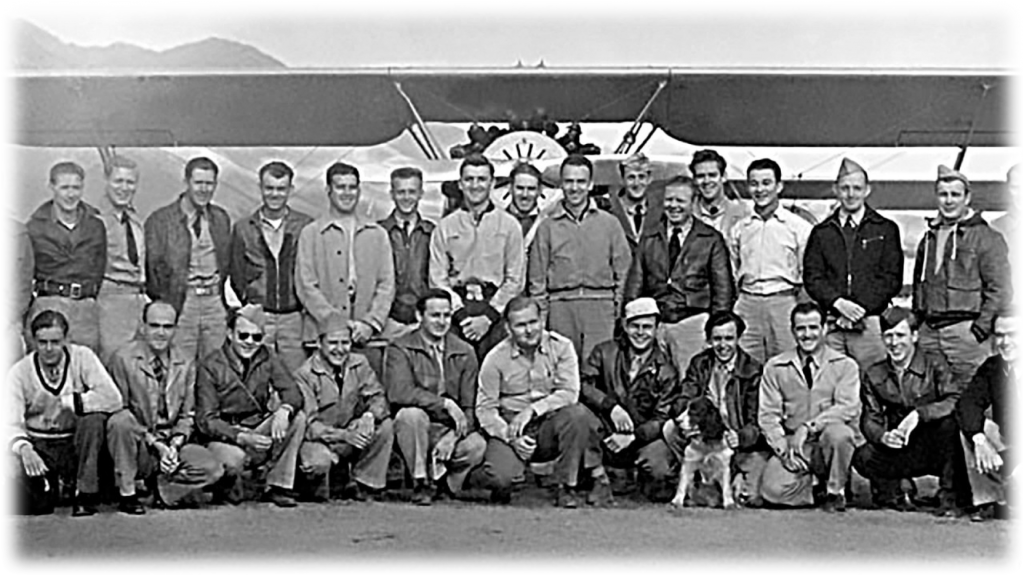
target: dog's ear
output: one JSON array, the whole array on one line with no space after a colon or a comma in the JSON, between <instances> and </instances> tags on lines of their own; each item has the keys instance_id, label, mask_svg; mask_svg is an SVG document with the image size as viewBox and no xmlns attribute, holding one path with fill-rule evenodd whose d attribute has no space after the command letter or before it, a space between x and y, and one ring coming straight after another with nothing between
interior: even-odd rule
<instances>
[{"instance_id":1,"label":"dog's ear","mask_svg":"<svg viewBox=\"0 0 1024 576\"><path fill-rule=\"evenodd\" d=\"M720 413L709 400L705 398L705 402L703 406L703 412L701 420L701 429L706 439L711 440L718 440L724 437L725 426Z\"/></svg>"}]
</instances>

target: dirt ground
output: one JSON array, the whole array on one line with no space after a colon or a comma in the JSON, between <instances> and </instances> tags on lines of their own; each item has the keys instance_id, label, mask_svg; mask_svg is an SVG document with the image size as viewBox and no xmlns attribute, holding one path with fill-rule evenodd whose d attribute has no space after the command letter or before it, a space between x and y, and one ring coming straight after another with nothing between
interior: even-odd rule
<instances>
[{"instance_id":1,"label":"dirt ground","mask_svg":"<svg viewBox=\"0 0 1024 576\"><path fill-rule=\"evenodd\" d=\"M305 504L290 510L257 503L182 511L149 510L145 516L131 517L107 508L92 518L71 518L66 508L49 517L18 517L14 523L20 559L64 558L119 559L309 558L356 557L365 559L460 558L499 556L524 559L577 558L748 559L838 558L888 560L995 560L1005 558L1010 541L1010 523L1003 520L974 525L966 519L937 519L928 514L856 509L834 516L818 510L725 510L701 508L673 510L664 505L623 503L612 509L557 510L541 499L518 500L510 506L460 502L440 502L431 507L418 507L402 502Z\"/></svg>"}]
</instances>

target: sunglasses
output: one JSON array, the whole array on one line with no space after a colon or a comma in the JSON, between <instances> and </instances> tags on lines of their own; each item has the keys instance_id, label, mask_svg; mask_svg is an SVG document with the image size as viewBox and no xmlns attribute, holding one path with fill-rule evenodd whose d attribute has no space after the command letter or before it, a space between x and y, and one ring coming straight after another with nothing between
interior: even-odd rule
<instances>
[{"instance_id":1,"label":"sunglasses","mask_svg":"<svg viewBox=\"0 0 1024 576\"><path fill-rule=\"evenodd\" d=\"M253 333L249 332L239 331L237 334L237 338L241 341L251 340L255 343L262 343L265 334L260 333Z\"/></svg>"}]
</instances>

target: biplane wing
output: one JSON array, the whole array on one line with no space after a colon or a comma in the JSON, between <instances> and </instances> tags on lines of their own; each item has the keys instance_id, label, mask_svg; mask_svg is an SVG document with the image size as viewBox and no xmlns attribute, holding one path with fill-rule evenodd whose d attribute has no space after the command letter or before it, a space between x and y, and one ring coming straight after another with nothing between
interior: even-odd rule
<instances>
[{"instance_id":1,"label":"biplane wing","mask_svg":"<svg viewBox=\"0 0 1024 576\"><path fill-rule=\"evenodd\" d=\"M514 116L525 118L541 110L555 122L618 122L631 120L649 103L645 119L678 140L705 146L1009 146L1010 76L1007 72L963 70L909 71L654 68L572 69L545 68L465 69L368 68L255 72L23 73L15 75L18 121L16 143L31 146L56 147L97 146L369 146L391 140L418 121L410 103L424 122L503 122Z\"/></svg>"}]
</instances>

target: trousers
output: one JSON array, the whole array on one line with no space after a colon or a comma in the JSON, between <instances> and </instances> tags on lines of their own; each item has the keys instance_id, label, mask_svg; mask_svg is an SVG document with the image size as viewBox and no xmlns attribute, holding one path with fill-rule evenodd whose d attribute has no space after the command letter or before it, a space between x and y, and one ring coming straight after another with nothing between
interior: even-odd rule
<instances>
[{"instance_id":1,"label":"trousers","mask_svg":"<svg viewBox=\"0 0 1024 576\"><path fill-rule=\"evenodd\" d=\"M615 319L615 307L612 299L580 299L550 300L548 311L548 329L561 334L571 340L578 357L582 361L589 357L591 350L598 344L613 338Z\"/></svg>"},{"instance_id":2,"label":"trousers","mask_svg":"<svg viewBox=\"0 0 1024 576\"><path fill-rule=\"evenodd\" d=\"M810 471L803 473L795 473L785 469L777 456L772 455L765 466L761 494L764 500L775 504L789 506L805 506L814 504L812 487L816 478L826 478L826 489L829 494L843 494L850 470L855 447L855 433L851 427L842 423L827 424L816 439L808 439L804 449L810 456Z\"/></svg>"},{"instance_id":3,"label":"trousers","mask_svg":"<svg viewBox=\"0 0 1024 576\"><path fill-rule=\"evenodd\" d=\"M195 358L197 361L221 347L226 337L227 312L218 293L202 295L188 293L178 319L178 326L173 340L187 358Z\"/></svg>"},{"instance_id":4,"label":"trousers","mask_svg":"<svg viewBox=\"0 0 1024 576\"><path fill-rule=\"evenodd\" d=\"M135 338L143 321L142 314L148 298L138 289L104 280L97 297L99 332L99 358L106 364L114 352Z\"/></svg>"},{"instance_id":5,"label":"trousers","mask_svg":"<svg viewBox=\"0 0 1024 576\"><path fill-rule=\"evenodd\" d=\"M266 469L265 482L267 486L290 490L294 484L299 452L306 429L306 416L303 411L293 414L284 438L279 441L274 441L270 449L265 451L258 451L250 448L218 441L210 441L206 447L223 466L225 476L238 477L246 467L255 466ZM235 427L238 431L255 433L270 436L273 415L270 415L254 428L250 429L240 426Z\"/></svg>"},{"instance_id":6,"label":"trousers","mask_svg":"<svg viewBox=\"0 0 1024 576\"><path fill-rule=\"evenodd\" d=\"M486 440L477 432L471 432L458 440L448 460L436 462L432 455L432 451L438 440L453 428L443 423L431 422L428 414L423 409L412 407L405 407L400 409L396 415L394 425L395 438L400 452L413 479L438 479L444 476L450 490L456 494L461 490L466 479L471 470L482 462L486 448Z\"/></svg>"},{"instance_id":7,"label":"trousers","mask_svg":"<svg viewBox=\"0 0 1024 576\"><path fill-rule=\"evenodd\" d=\"M394 440L394 426L392 420L386 419L377 425L373 438L367 446L361 450L344 441L333 442L311 441L303 442L300 451L300 469L315 480L317 493L325 496L330 494L330 473L332 466L338 464L351 465L351 477L357 482L374 489L382 489L386 486L387 471Z\"/></svg>"},{"instance_id":8,"label":"trousers","mask_svg":"<svg viewBox=\"0 0 1024 576\"><path fill-rule=\"evenodd\" d=\"M767 359L793 348L796 344L790 328L790 312L797 302L796 296L791 294L780 294L763 296L740 292L733 311L746 322L746 329L740 338L739 346L763 365ZM685 366L679 368L685 371Z\"/></svg>"},{"instance_id":9,"label":"trousers","mask_svg":"<svg viewBox=\"0 0 1024 576\"><path fill-rule=\"evenodd\" d=\"M31 479L26 473L19 457L15 456L12 465L16 498L16 507L19 513L26 514L51 513L62 497L61 486L75 486L76 493L94 495L99 493L99 460L104 441L104 431L108 414L94 413L78 417L74 437L53 439L34 438L30 440L33 448L49 470L42 479Z\"/></svg>"}]
</instances>

